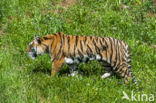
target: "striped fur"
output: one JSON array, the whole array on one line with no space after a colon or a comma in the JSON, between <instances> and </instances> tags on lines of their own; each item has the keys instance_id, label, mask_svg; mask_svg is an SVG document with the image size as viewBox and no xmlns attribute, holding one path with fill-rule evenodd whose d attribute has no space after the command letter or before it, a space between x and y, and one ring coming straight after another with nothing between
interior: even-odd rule
<instances>
[{"instance_id":1,"label":"striped fur","mask_svg":"<svg viewBox=\"0 0 156 103\"><path fill-rule=\"evenodd\" d=\"M130 79L132 76L134 84L137 84L135 77L132 72L131 69L131 65L130 50L128 45L124 42L120 40L109 37L105 37L87 36L81 36L65 35L62 33L58 33L54 34L48 35L38 38L40 37L35 37L35 38L29 45L27 49L27 51L34 60L36 56L39 55L46 53L49 53L51 57L53 69L52 70L52 75L54 75L58 72L60 71L62 65L64 64L75 65L74 67L81 62L87 62L93 60L98 60L104 67L107 71L102 77L103 78L110 76L113 73L117 73L122 77L124 77L127 83Z\"/></svg>"}]
</instances>

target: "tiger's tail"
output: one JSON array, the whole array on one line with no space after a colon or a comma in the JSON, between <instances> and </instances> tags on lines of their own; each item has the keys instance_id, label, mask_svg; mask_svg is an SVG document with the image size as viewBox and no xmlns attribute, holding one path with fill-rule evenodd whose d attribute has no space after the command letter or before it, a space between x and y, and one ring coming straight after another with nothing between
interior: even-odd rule
<instances>
[{"instance_id":1,"label":"tiger's tail","mask_svg":"<svg viewBox=\"0 0 156 103\"><path fill-rule=\"evenodd\" d=\"M131 47L127 46L127 63L128 71L132 78L132 81L136 84L134 85L138 86L138 84L136 80L135 75L132 73L131 68L131 61L130 48Z\"/></svg>"}]
</instances>

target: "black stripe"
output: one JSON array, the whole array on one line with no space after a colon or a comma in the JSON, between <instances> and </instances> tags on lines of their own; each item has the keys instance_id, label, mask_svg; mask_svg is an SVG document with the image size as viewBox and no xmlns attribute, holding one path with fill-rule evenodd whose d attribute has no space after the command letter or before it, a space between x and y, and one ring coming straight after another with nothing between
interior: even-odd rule
<instances>
[{"instance_id":1,"label":"black stripe","mask_svg":"<svg viewBox=\"0 0 156 103\"><path fill-rule=\"evenodd\" d=\"M113 68L116 63L116 53L115 53L114 52L116 52L116 42L115 43L116 39L112 38L113 40L114 45L113 43L114 48L113 53L113 55L115 55L115 60L113 62Z\"/></svg>"},{"instance_id":2,"label":"black stripe","mask_svg":"<svg viewBox=\"0 0 156 103\"><path fill-rule=\"evenodd\" d=\"M117 73L122 74L120 73L124 70L121 68L123 66L120 66L120 68L117 70Z\"/></svg>"},{"instance_id":3,"label":"black stripe","mask_svg":"<svg viewBox=\"0 0 156 103\"><path fill-rule=\"evenodd\" d=\"M123 48L126 53L127 51L126 46L128 45L124 42L122 43L124 43L123 47L125 48Z\"/></svg>"},{"instance_id":4,"label":"black stripe","mask_svg":"<svg viewBox=\"0 0 156 103\"><path fill-rule=\"evenodd\" d=\"M53 39L50 47L50 51L51 50L53 46L52 46L54 42L54 41Z\"/></svg>"},{"instance_id":5,"label":"black stripe","mask_svg":"<svg viewBox=\"0 0 156 103\"><path fill-rule=\"evenodd\" d=\"M62 38L60 32L59 34L61 45L62 47Z\"/></svg>"},{"instance_id":6,"label":"black stripe","mask_svg":"<svg viewBox=\"0 0 156 103\"><path fill-rule=\"evenodd\" d=\"M90 56L90 52L87 50L86 52L88 56Z\"/></svg>"},{"instance_id":7,"label":"black stripe","mask_svg":"<svg viewBox=\"0 0 156 103\"><path fill-rule=\"evenodd\" d=\"M67 37L68 43L68 54L70 51L70 37L69 36Z\"/></svg>"},{"instance_id":8,"label":"black stripe","mask_svg":"<svg viewBox=\"0 0 156 103\"><path fill-rule=\"evenodd\" d=\"M49 53L49 47L45 44L41 43L46 47L46 52Z\"/></svg>"},{"instance_id":9,"label":"black stripe","mask_svg":"<svg viewBox=\"0 0 156 103\"><path fill-rule=\"evenodd\" d=\"M111 67L110 64L106 63L108 62L103 62L102 60L102 66L107 67Z\"/></svg>"},{"instance_id":10,"label":"black stripe","mask_svg":"<svg viewBox=\"0 0 156 103\"><path fill-rule=\"evenodd\" d=\"M125 70L121 69L123 70L120 70L119 74L120 72L120 76L124 77L125 73Z\"/></svg>"},{"instance_id":11,"label":"black stripe","mask_svg":"<svg viewBox=\"0 0 156 103\"><path fill-rule=\"evenodd\" d=\"M122 43L121 40L118 40L120 45L120 47L122 47Z\"/></svg>"},{"instance_id":12,"label":"black stripe","mask_svg":"<svg viewBox=\"0 0 156 103\"><path fill-rule=\"evenodd\" d=\"M110 37L109 39L111 46L111 51L110 60L110 64L112 64L112 58L113 54L112 41Z\"/></svg>"},{"instance_id":13,"label":"black stripe","mask_svg":"<svg viewBox=\"0 0 156 103\"><path fill-rule=\"evenodd\" d=\"M125 53L126 51L124 45L121 43L124 43L120 40L119 39L120 46L124 51Z\"/></svg>"},{"instance_id":14,"label":"black stripe","mask_svg":"<svg viewBox=\"0 0 156 103\"><path fill-rule=\"evenodd\" d=\"M56 54L57 55L56 53L55 55L52 62L57 58ZM55 38L58 39L57 36L57 34L52 34L57 37ZM57 46L57 43L56 45L53 51L55 51L55 50ZM55 42L55 41L54 40L54 42Z\"/></svg>"},{"instance_id":15,"label":"black stripe","mask_svg":"<svg viewBox=\"0 0 156 103\"><path fill-rule=\"evenodd\" d=\"M131 59L130 53L128 53L128 55L127 59Z\"/></svg>"},{"instance_id":16,"label":"black stripe","mask_svg":"<svg viewBox=\"0 0 156 103\"><path fill-rule=\"evenodd\" d=\"M123 62L123 63L119 65L118 69L121 69L119 68L123 69L123 67L127 66L127 64Z\"/></svg>"},{"instance_id":17,"label":"black stripe","mask_svg":"<svg viewBox=\"0 0 156 103\"><path fill-rule=\"evenodd\" d=\"M123 57L122 56L122 61L128 62L127 61L127 59Z\"/></svg>"},{"instance_id":18,"label":"black stripe","mask_svg":"<svg viewBox=\"0 0 156 103\"><path fill-rule=\"evenodd\" d=\"M53 51L55 51L55 50L57 46L58 45L55 46Z\"/></svg>"},{"instance_id":19,"label":"black stripe","mask_svg":"<svg viewBox=\"0 0 156 103\"><path fill-rule=\"evenodd\" d=\"M80 62L82 62L82 59L79 57L76 59Z\"/></svg>"},{"instance_id":20,"label":"black stripe","mask_svg":"<svg viewBox=\"0 0 156 103\"><path fill-rule=\"evenodd\" d=\"M130 65L131 61L130 59L129 61L126 62Z\"/></svg>"},{"instance_id":21,"label":"black stripe","mask_svg":"<svg viewBox=\"0 0 156 103\"><path fill-rule=\"evenodd\" d=\"M120 48L119 44L119 40L117 40L117 45L118 53L117 54L119 58L118 57L119 62L117 66L115 67L118 68L118 66L120 63L120 58L121 60L120 53L120 49L118 48Z\"/></svg>"},{"instance_id":22,"label":"black stripe","mask_svg":"<svg viewBox=\"0 0 156 103\"><path fill-rule=\"evenodd\" d=\"M92 51L92 50L88 44L87 45L87 46L90 52L91 55Z\"/></svg>"},{"instance_id":23,"label":"black stripe","mask_svg":"<svg viewBox=\"0 0 156 103\"><path fill-rule=\"evenodd\" d=\"M119 62L114 70L117 71L119 68L120 64Z\"/></svg>"},{"instance_id":24,"label":"black stripe","mask_svg":"<svg viewBox=\"0 0 156 103\"><path fill-rule=\"evenodd\" d=\"M85 62L88 62L89 61L89 57L88 59L87 57Z\"/></svg>"},{"instance_id":25,"label":"black stripe","mask_svg":"<svg viewBox=\"0 0 156 103\"><path fill-rule=\"evenodd\" d=\"M124 72L124 78L126 74L127 75L128 70L127 68Z\"/></svg>"},{"instance_id":26,"label":"black stripe","mask_svg":"<svg viewBox=\"0 0 156 103\"><path fill-rule=\"evenodd\" d=\"M82 52L83 52L83 48L82 41L80 41L80 47Z\"/></svg>"},{"instance_id":27,"label":"black stripe","mask_svg":"<svg viewBox=\"0 0 156 103\"><path fill-rule=\"evenodd\" d=\"M43 44L46 48L45 50L47 54L48 52L49 54L49 47L45 44L42 43L42 46Z\"/></svg>"},{"instance_id":28,"label":"black stripe","mask_svg":"<svg viewBox=\"0 0 156 103\"><path fill-rule=\"evenodd\" d=\"M92 40L92 36L90 36L90 40Z\"/></svg>"},{"instance_id":29,"label":"black stripe","mask_svg":"<svg viewBox=\"0 0 156 103\"><path fill-rule=\"evenodd\" d=\"M129 55L130 53L130 47L128 45L127 51Z\"/></svg>"},{"instance_id":30,"label":"black stripe","mask_svg":"<svg viewBox=\"0 0 156 103\"><path fill-rule=\"evenodd\" d=\"M108 48L108 44L106 40L103 38L103 42L105 42L106 46L106 48L107 48ZM107 49L106 50L106 60L108 63L108 56L107 51L108 53Z\"/></svg>"},{"instance_id":31,"label":"black stripe","mask_svg":"<svg viewBox=\"0 0 156 103\"><path fill-rule=\"evenodd\" d=\"M65 45L65 38L63 33L63 45Z\"/></svg>"},{"instance_id":32,"label":"black stripe","mask_svg":"<svg viewBox=\"0 0 156 103\"><path fill-rule=\"evenodd\" d=\"M122 57L125 57L126 58L125 52L126 54L125 47L123 45L119 46L123 49L119 50L122 52ZM121 43L121 42L120 41L120 43Z\"/></svg>"},{"instance_id":33,"label":"black stripe","mask_svg":"<svg viewBox=\"0 0 156 103\"><path fill-rule=\"evenodd\" d=\"M55 50L57 46L56 44L53 51L55 52ZM56 58L56 57L55 55L52 61L53 62Z\"/></svg>"},{"instance_id":34,"label":"black stripe","mask_svg":"<svg viewBox=\"0 0 156 103\"><path fill-rule=\"evenodd\" d=\"M116 52L115 61L113 67L116 67L117 59L117 54L118 56L117 52L117 48L118 48L117 44L117 40L115 38L114 40L114 44ZM116 42L115 43L115 41L116 41Z\"/></svg>"},{"instance_id":35,"label":"black stripe","mask_svg":"<svg viewBox=\"0 0 156 103\"><path fill-rule=\"evenodd\" d=\"M111 66L109 65L105 65L102 67L107 68L111 68Z\"/></svg>"},{"instance_id":36,"label":"black stripe","mask_svg":"<svg viewBox=\"0 0 156 103\"><path fill-rule=\"evenodd\" d=\"M63 55L60 55L62 48L62 46L60 46L58 53L56 55L57 59L61 59L57 57L61 56Z\"/></svg>"},{"instance_id":37,"label":"black stripe","mask_svg":"<svg viewBox=\"0 0 156 103\"><path fill-rule=\"evenodd\" d=\"M93 39L93 43L95 47L96 53L99 54L100 52L100 50L96 44L96 43Z\"/></svg>"},{"instance_id":38,"label":"black stripe","mask_svg":"<svg viewBox=\"0 0 156 103\"><path fill-rule=\"evenodd\" d=\"M118 40L121 45L122 45L122 41L120 40Z\"/></svg>"},{"instance_id":39,"label":"black stripe","mask_svg":"<svg viewBox=\"0 0 156 103\"><path fill-rule=\"evenodd\" d=\"M61 56L63 55L60 55L62 48L62 38L60 33L59 32L60 43L60 47L58 53L56 54L56 58L59 59L61 59L57 57Z\"/></svg>"},{"instance_id":40,"label":"black stripe","mask_svg":"<svg viewBox=\"0 0 156 103\"><path fill-rule=\"evenodd\" d=\"M59 54L62 52L62 46L61 44L59 50L57 54L57 58L60 59L62 58L58 58L59 56L63 56Z\"/></svg>"},{"instance_id":41,"label":"black stripe","mask_svg":"<svg viewBox=\"0 0 156 103\"><path fill-rule=\"evenodd\" d=\"M62 45L63 49L63 58L65 55L64 51L65 45L66 42L65 41L66 39L64 33L63 36L63 45L62 43L63 47Z\"/></svg>"},{"instance_id":42,"label":"black stripe","mask_svg":"<svg viewBox=\"0 0 156 103\"><path fill-rule=\"evenodd\" d=\"M128 69L131 69L131 65L130 66L129 64Z\"/></svg>"},{"instance_id":43,"label":"black stripe","mask_svg":"<svg viewBox=\"0 0 156 103\"><path fill-rule=\"evenodd\" d=\"M94 45L94 47L96 51L96 53L98 53L96 43L93 38L93 41L92 41Z\"/></svg>"},{"instance_id":44,"label":"black stripe","mask_svg":"<svg viewBox=\"0 0 156 103\"><path fill-rule=\"evenodd\" d=\"M94 37L96 38L96 42L98 43L99 39L98 37Z\"/></svg>"},{"instance_id":45,"label":"black stripe","mask_svg":"<svg viewBox=\"0 0 156 103\"><path fill-rule=\"evenodd\" d=\"M44 37L43 38L44 40L48 40L50 38Z\"/></svg>"},{"instance_id":46,"label":"black stripe","mask_svg":"<svg viewBox=\"0 0 156 103\"><path fill-rule=\"evenodd\" d=\"M78 55L82 58L83 58L83 54L78 50Z\"/></svg>"},{"instance_id":47,"label":"black stripe","mask_svg":"<svg viewBox=\"0 0 156 103\"><path fill-rule=\"evenodd\" d=\"M101 58L100 60L102 60L103 56L102 57L101 51L99 54Z\"/></svg>"},{"instance_id":48,"label":"black stripe","mask_svg":"<svg viewBox=\"0 0 156 103\"><path fill-rule=\"evenodd\" d=\"M52 41L50 48L51 46L50 50L51 49L55 39L49 38L53 40ZM54 35L54 34L53 33L53 35ZM56 34L55 35L56 37Z\"/></svg>"},{"instance_id":49,"label":"black stripe","mask_svg":"<svg viewBox=\"0 0 156 103\"><path fill-rule=\"evenodd\" d=\"M77 47L79 36L76 36L75 46Z\"/></svg>"},{"instance_id":50,"label":"black stripe","mask_svg":"<svg viewBox=\"0 0 156 103\"><path fill-rule=\"evenodd\" d=\"M56 36L57 36L55 32L53 35Z\"/></svg>"},{"instance_id":51,"label":"black stripe","mask_svg":"<svg viewBox=\"0 0 156 103\"><path fill-rule=\"evenodd\" d=\"M106 50L106 45L105 47L101 41L100 39L100 45L101 45L103 50Z\"/></svg>"},{"instance_id":52,"label":"black stripe","mask_svg":"<svg viewBox=\"0 0 156 103\"><path fill-rule=\"evenodd\" d=\"M104 36L102 39L103 42L105 42Z\"/></svg>"},{"instance_id":53,"label":"black stripe","mask_svg":"<svg viewBox=\"0 0 156 103\"><path fill-rule=\"evenodd\" d=\"M55 42L54 40L58 41L56 40L58 39L56 34L52 34L55 36L55 39L52 41ZM56 45L54 49L55 50L57 45Z\"/></svg>"},{"instance_id":54,"label":"black stripe","mask_svg":"<svg viewBox=\"0 0 156 103\"><path fill-rule=\"evenodd\" d=\"M74 48L74 55L75 57L75 53L78 42L78 38L80 37L76 36L76 38Z\"/></svg>"},{"instance_id":55,"label":"black stripe","mask_svg":"<svg viewBox=\"0 0 156 103\"><path fill-rule=\"evenodd\" d=\"M61 46L62 44L62 38L60 33L59 32L59 37L61 41Z\"/></svg>"},{"instance_id":56,"label":"black stripe","mask_svg":"<svg viewBox=\"0 0 156 103\"><path fill-rule=\"evenodd\" d=\"M128 51L127 62L130 66L131 64L131 59L130 52L130 48L128 46L127 51Z\"/></svg>"},{"instance_id":57,"label":"black stripe","mask_svg":"<svg viewBox=\"0 0 156 103\"><path fill-rule=\"evenodd\" d=\"M42 45L43 45L47 48L49 47L45 44L43 42Z\"/></svg>"},{"instance_id":58,"label":"black stripe","mask_svg":"<svg viewBox=\"0 0 156 103\"><path fill-rule=\"evenodd\" d=\"M85 44L87 40L87 36L85 36L84 44Z\"/></svg>"}]
</instances>

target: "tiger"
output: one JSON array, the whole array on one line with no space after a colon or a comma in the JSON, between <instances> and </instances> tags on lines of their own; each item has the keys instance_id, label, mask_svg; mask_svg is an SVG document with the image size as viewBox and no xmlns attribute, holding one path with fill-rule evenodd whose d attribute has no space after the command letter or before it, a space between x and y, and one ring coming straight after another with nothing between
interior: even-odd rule
<instances>
[{"instance_id":1,"label":"tiger","mask_svg":"<svg viewBox=\"0 0 156 103\"><path fill-rule=\"evenodd\" d=\"M65 64L69 65L69 69L71 73L71 77L78 73L78 64L81 63L86 63L90 61L96 60L99 61L106 71L101 77L102 78L106 78L110 76L115 73L115 74L119 74L119 76L124 78L125 79L125 83L129 83L131 77L133 81L137 86L137 82L134 75L131 70L131 61L130 48L127 43L124 42L118 39L117 39L110 37L95 36L77 35L65 35L64 33L60 32L58 33L51 34L41 37L36 36L36 37L30 42L26 51L31 58L34 59L39 55L44 55L42 54L48 53L50 56L52 63L52 68L51 75L53 76L60 71L62 66Z\"/></svg>"}]
</instances>

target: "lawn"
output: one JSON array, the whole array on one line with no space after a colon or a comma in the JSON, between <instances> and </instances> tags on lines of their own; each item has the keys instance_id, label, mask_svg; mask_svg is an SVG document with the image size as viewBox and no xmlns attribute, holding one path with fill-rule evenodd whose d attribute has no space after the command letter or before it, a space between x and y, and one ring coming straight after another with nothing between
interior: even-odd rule
<instances>
[{"instance_id":1,"label":"lawn","mask_svg":"<svg viewBox=\"0 0 156 103\"><path fill-rule=\"evenodd\" d=\"M118 103L122 102L126 103L131 102L143 102L156 101L156 3L151 0L1 0L0 3L0 103ZM132 61L132 70L138 82L138 88L132 82L128 85L124 84L123 79L115 76L112 76L106 79L102 79L100 78L104 71L100 64L96 61L86 64L80 64L79 68L82 73L75 77L71 77L67 76L68 66L64 65L60 74L52 78L50 76L52 65L49 55L43 55L34 60L28 57L26 50L29 42L33 39L35 35L41 36L54 33L61 32L66 34L77 35L83 35L106 36L113 37L124 41L128 43L131 49ZM121 98L124 96L123 92L127 94L131 101Z\"/></svg>"}]
</instances>

